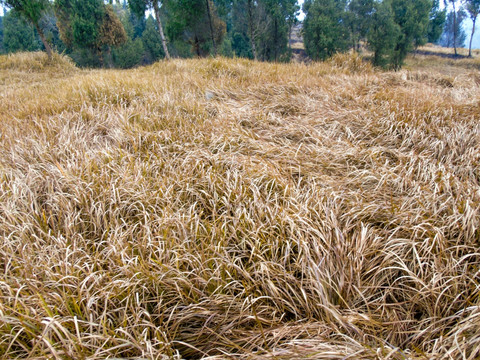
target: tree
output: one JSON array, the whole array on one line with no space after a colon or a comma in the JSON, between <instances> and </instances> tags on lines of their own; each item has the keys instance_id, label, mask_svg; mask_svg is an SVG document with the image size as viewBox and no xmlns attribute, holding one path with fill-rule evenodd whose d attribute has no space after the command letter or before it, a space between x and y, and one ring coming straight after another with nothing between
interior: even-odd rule
<instances>
[{"instance_id":1,"label":"tree","mask_svg":"<svg viewBox=\"0 0 480 360\"><path fill-rule=\"evenodd\" d=\"M345 8L347 3L343 0L311 0L305 1L303 9L306 14L303 31L304 31L304 41L307 54L312 58L316 60L324 60L338 52L342 52L348 50L348 45L349 31L345 22L346 15Z\"/></svg>"},{"instance_id":2,"label":"tree","mask_svg":"<svg viewBox=\"0 0 480 360\"><path fill-rule=\"evenodd\" d=\"M272 61L286 60L288 55L288 29L286 8L284 0L263 0L258 2L256 9L255 32L253 36L255 40L255 46L258 57L262 60Z\"/></svg>"},{"instance_id":3,"label":"tree","mask_svg":"<svg viewBox=\"0 0 480 360\"><path fill-rule=\"evenodd\" d=\"M100 28L103 22L105 11L105 6L102 0L55 0L55 13L57 18L57 22L62 41L70 48L76 47L83 48L96 49L99 41L100 33Z\"/></svg>"},{"instance_id":4,"label":"tree","mask_svg":"<svg viewBox=\"0 0 480 360\"><path fill-rule=\"evenodd\" d=\"M348 4L347 20L348 26L350 30L350 35L353 49L358 49L361 41L366 39L368 32L370 28L372 15L374 10L374 0L350 0Z\"/></svg>"},{"instance_id":5,"label":"tree","mask_svg":"<svg viewBox=\"0 0 480 360\"><path fill-rule=\"evenodd\" d=\"M291 46L290 46L292 38L292 31L294 26L299 22L297 18L298 14L299 14L300 6L298 5L296 0L287 0L283 2L285 3L284 4L286 20L288 28L288 42L290 50L291 50Z\"/></svg>"},{"instance_id":6,"label":"tree","mask_svg":"<svg viewBox=\"0 0 480 360\"><path fill-rule=\"evenodd\" d=\"M4 44L5 52L9 53L21 51L36 51L40 49L39 44L35 35L35 32L32 24L26 22L25 19L15 12L15 10L10 10L5 14L4 21Z\"/></svg>"},{"instance_id":7,"label":"tree","mask_svg":"<svg viewBox=\"0 0 480 360\"><path fill-rule=\"evenodd\" d=\"M3 38L3 18L4 17L0 16L0 54L4 53Z\"/></svg>"},{"instance_id":8,"label":"tree","mask_svg":"<svg viewBox=\"0 0 480 360\"><path fill-rule=\"evenodd\" d=\"M467 37L462 25L467 16L464 10L460 8L455 15L453 12L448 13L442 35L439 41L439 44L444 47L450 47L459 46L463 46Z\"/></svg>"},{"instance_id":9,"label":"tree","mask_svg":"<svg viewBox=\"0 0 480 360\"><path fill-rule=\"evenodd\" d=\"M185 43L189 45L191 54L200 57L206 56L212 52L215 53L215 48L214 44L220 44L223 40L226 30L226 24L216 15L214 3L210 1L209 8L207 8L204 0L176 0L169 2L169 17L167 25L167 32L170 38L179 43ZM210 9L210 20L207 10Z\"/></svg>"},{"instance_id":10,"label":"tree","mask_svg":"<svg viewBox=\"0 0 480 360\"><path fill-rule=\"evenodd\" d=\"M160 35L164 52L167 59L170 59L170 55L167 44L167 41L164 33L160 10L163 4L157 0L129 0L128 2L131 10L139 17L144 17L145 13L149 8L154 10L155 17L157 24L158 31Z\"/></svg>"},{"instance_id":11,"label":"tree","mask_svg":"<svg viewBox=\"0 0 480 360\"><path fill-rule=\"evenodd\" d=\"M51 60L52 56L52 49L47 41L43 31L40 25L40 21L45 12L49 9L50 5L51 5L49 0L0 0L0 4L3 4L10 8L14 9L20 15L34 26L44 46L48 56Z\"/></svg>"},{"instance_id":12,"label":"tree","mask_svg":"<svg viewBox=\"0 0 480 360\"><path fill-rule=\"evenodd\" d=\"M256 52L255 45L251 38L253 33L251 26L254 22L250 20L254 13L249 13L249 2L252 3L252 0L234 0L232 4L231 13L231 26L227 26L230 30L228 35L229 35L234 54L239 57L256 58Z\"/></svg>"},{"instance_id":13,"label":"tree","mask_svg":"<svg viewBox=\"0 0 480 360\"><path fill-rule=\"evenodd\" d=\"M207 17L208 19L210 33L210 37L212 42L214 54L215 58L217 55L217 47L215 39L215 35L214 31L213 26L212 14L210 4L210 0L203 0L205 1Z\"/></svg>"},{"instance_id":14,"label":"tree","mask_svg":"<svg viewBox=\"0 0 480 360\"><path fill-rule=\"evenodd\" d=\"M126 43L128 39L126 32L122 23L118 17L115 13L112 5L106 6L104 16L99 30L99 34L96 45L99 52L101 52L102 48L105 47L107 55L108 55L109 67L112 67L111 58L111 47L113 46L117 47ZM100 57L103 63L103 56Z\"/></svg>"},{"instance_id":15,"label":"tree","mask_svg":"<svg viewBox=\"0 0 480 360\"><path fill-rule=\"evenodd\" d=\"M256 31L254 23L255 15L255 5L254 0L247 0L248 27L249 35L252 50L254 57L255 60L259 59L258 58L255 41L256 43L255 34Z\"/></svg>"},{"instance_id":16,"label":"tree","mask_svg":"<svg viewBox=\"0 0 480 360\"><path fill-rule=\"evenodd\" d=\"M372 28L369 33L369 44L374 52L374 64L386 67L390 67L397 70L402 66L407 54L415 48L425 43L427 39L429 24L429 15L433 6L432 0L385 0L381 1L377 0L375 3L374 12L372 18Z\"/></svg>"},{"instance_id":17,"label":"tree","mask_svg":"<svg viewBox=\"0 0 480 360\"><path fill-rule=\"evenodd\" d=\"M469 57L472 57L472 43L473 37L475 32L476 20L480 12L480 0L465 0L465 7L473 23L472 30L470 38L469 47Z\"/></svg>"},{"instance_id":18,"label":"tree","mask_svg":"<svg viewBox=\"0 0 480 360\"><path fill-rule=\"evenodd\" d=\"M457 22L459 22L459 19L457 18L456 1L457 0L446 0L446 1L451 3L453 8L453 15L452 19L453 23L453 43L454 51L455 55L458 55L457 50L457 44L458 32L460 28L461 27L457 26Z\"/></svg>"},{"instance_id":19,"label":"tree","mask_svg":"<svg viewBox=\"0 0 480 360\"><path fill-rule=\"evenodd\" d=\"M439 39L442 33L446 18L446 10L440 8L439 0L434 0L432 8L430 12L427 39L429 43L436 43Z\"/></svg>"},{"instance_id":20,"label":"tree","mask_svg":"<svg viewBox=\"0 0 480 360\"><path fill-rule=\"evenodd\" d=\"M152 63L165 56L165 54L161 45L162 41L158 31L157 30L155 21L152 16L149 16L146 21L146 26L141 38L144 46L146 61L148 63Z\"/></svg>"},{"instance_id":21,"label":"tree","mask_svg":"<svg viewBox=\"0 0 480 360\"><path fill-rule=\"evenodd\" d=\"M127 38L123 25L116 14L112 5L105 5L103 0L55 0L55 11L57 19L57 24L60 31L60 35L62 40L70 50L81 49L90 51L93 57L99 58L100 64L104 66L104 52L108 55L107 60L109 65L111 65L111 58L110 54L112 46L118 46L126 42Z\"/></svg>"},{"instance_id":22,"label":"tree","mask_svg":"<svg viewBox=\"0 0 480 360\"><path fill-rule=\"evenodd\" d=\"M395 49L393 61L393 68L398 69L403 65L403 62L409 52L415 48L426 43L427 39L430 11L433 5L432 0L391 0L392 9L394 14L394 21L400 27L401 35L398 39Z\"/></svg>"},{"instance_id":23,"label":"tree","mask_svg":"<svg viewBox=\"0 0 480 360\"><path fill-rule=\"evenodd\" d=\"M65 45L60 38L60 34L59 30L57 26L57 21L52 6L43 16L40 22L40 26L43 30L48 43L56 52L60 53L65 51Z\"/></svg>"},{"instance_id":24,"label":"tree","mask_svg":"<svg viewBox=\"0 0 480 360\"><path fill-rule=\"evenodd\" d=\"M398 41L401 36L401 29L399 25L394 22L394 15L390 0L385 0L382 2L376 2L374 5L374 10L372 14L371 27L368 33L368 42L370 47L374 54L373 62L375 66L390 67L394 62L394 54Z\"/></svg>"},{"instance_id":25,"label":"tree","mask_svg":"<svg viewBox=\"0 0 480 360\"><path fill-rule=\"evenodd\" d=\"M147 19L144 14L141 16L139 16L132 11L127 5L122 9L123 13L123 17L121 19L127 33L127 27L132 29L132 33L127 34L133 39L141 37L146 27L146 23ZM160 37L160 34L155 24L154 28L157 33L158 37ZM149 18L156 24L156 20L149 14ZM162 47L162 44L160 40L159 46Z\"/></svg>"}]
</instances>

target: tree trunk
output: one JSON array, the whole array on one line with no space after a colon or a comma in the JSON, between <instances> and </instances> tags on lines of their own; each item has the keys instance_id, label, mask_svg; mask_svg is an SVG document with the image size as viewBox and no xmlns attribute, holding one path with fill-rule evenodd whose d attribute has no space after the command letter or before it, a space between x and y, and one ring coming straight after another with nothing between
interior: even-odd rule
<instances>
[{"instance_id":1,"label":"tree trunk","mask_svg":"<svg viewBox=\"0 0 480 360\"><path fill-rule=\"evenodd\" d=\"M110 46L107 46L106 52L105 50L107 56L106 57L106 63L108 68L113 68L113 61L112 57L111 48Z\"/></svg>"},{"instance_id":2,"label":"tree trunk","mask_svg":"<svg viewBox=\"0 0 480 360\"><path fill-rule=\"evenodd\" d=\"M42 29L40 27L38 23L35 23L34 25L45 48L48 58L51 60L53 56L53 53L51 48L46 39Z\"/></svg>"},{"instance_id":3,"label":"tree trunk","mask_svg":"<svg viewBox=\"0 0 480 360\"><path fill-rule=\"evenodd\" d=\"M274 57L276 63L278 59L278 35L278 29L277 20L275 17L274 22L274 44L275 42L274 49Z\"/></svg>"},{"instance_id":4,"label":"tree trunk","mask_svg":"<svg viewBox=\"0 0 480 360\"><path fill-rule=\"evenodd\" d=\"M92 54L93 53L97 55L100 62L100 67L103 68L104 68L105 61L104 60L104 56L102 51L100 47L97 48L92 50Z\"/></svg>"},{"instance_id":5,"label":"tree trunk","mask_svg":"<svg viewBox=\"0 0 480 360\"><path fill-rule=\"evenodd\" d=\"M217 49L215 41L214 31L213 28L211 12L210 7L209 0L205 0L206 4L207 11L209 23L211 38L211 40L213 45L214 55L216 58L217 54Z\"/></svg>"},{"instance_id":6,"label":"tree trunk","mask_svg":"<svg viewBox=\"0 0 480 360\"><path fill-rule=\"evenodd\" d=\"M249 30L249 34L252 50L254 57L255 60L257 60L257 54L254 36L253 21L253 19L252 0L248 0L248 19L249 25L248 23Z\"/></svg>"},{"instance_id":7,"label":"tree trunk","mask_svg":"<svg viewBox=\"0 0 480 360\"><path fill-rule=\"evenodd\" d=\"M471 35L469 46L469 57L472 57L472 42L475 31L476 19L476 17L472 19L473 21L473 25Z\"/></svg>"},{"instance_id":8,"label":"tree trunk","mask_svg":"<svg viewBox=\"0 0 480 360\"><path fill-rule=\"evenodd\" d=\"M453 13L454 11L453 18L453 27L454 25L453 34L453 40L454 50L455 56L459 55L457 53L456 41L457 36L456 19L456 15L455 0L452 0L453 8Z\"/></svg>"},{"instance_id":9,"label":"tree trunk","mask_svg":"<svg viewBox=\"0 0 480 360\"><path fill-rule=\"evenodd\" d=\"M293 25L291 24L289 24L289 40L288 40L290 52L292 49L292 33Z\"/></svg>"},{"instance_id":10,"label":"tree trunk","mask_svg":"<svg viewBox=\"0 0 480 360\"><path fill-rule=\"evenodd\" d=\"M168 60L171 58L169 53L165 36L163 30L163 28L160 16L160 11L157 0L153 0L153 6L155 14L156 22L157 22L158 30L160 34L162 45L165 55L166 59Z\"/></svg>"},{"instance_id":11,"label":"tree trunk","mask_svg":"<svg viewBox=\"0 0 480 360\"><path fill-rule=\"evenodd\" d=\"M198 58L201 56L199 41L197 36L195 36L194 43L194 49L196 54Z\"/></svg>"}]
</instances>

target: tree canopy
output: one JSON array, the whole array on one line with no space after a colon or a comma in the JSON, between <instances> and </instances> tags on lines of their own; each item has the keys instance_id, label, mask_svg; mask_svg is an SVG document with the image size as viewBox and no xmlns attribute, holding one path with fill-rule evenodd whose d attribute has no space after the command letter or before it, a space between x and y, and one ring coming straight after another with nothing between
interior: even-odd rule
<instances>
[{"instance_id":1,"label":"tree canopy","mask_svg":"<svg viewBox=\"0 0 480 360\"><path fill-rule=\"evenodd\" d=\"M348 48L349 31L347 25L346 1L332 0L306 0L303 8L306 15L304 26L304 40L306 49L309 56L316 60L318 59L323 60L331 56L337 52L346 51Z\"/></svg>"}]
</instances>

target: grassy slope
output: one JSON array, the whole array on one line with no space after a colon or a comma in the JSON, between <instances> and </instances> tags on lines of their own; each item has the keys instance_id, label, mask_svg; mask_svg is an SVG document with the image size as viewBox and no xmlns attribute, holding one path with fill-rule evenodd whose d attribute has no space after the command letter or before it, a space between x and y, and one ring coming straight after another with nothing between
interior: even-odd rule
<instances>
[{"instance_id":1,"label":"grassy slope","mask_svg":"<svg viewBox=\"0 0 480 360\"><path fill-rule=\"evenodd\" d=\"M356 58L342 56L329 63L312 65L255 63L244 60L176 60L130 71L79 71L59 57L55 65L46 65L42 54L0 58L0 353L6 357L98 359L110 356L159 359L164 357L267 358L373 358L388 359L449 357L472 359L480 357L480 168L480 77L478 60L446 61L430 70L427 58L417 57L408 70L397 73L376 72Z\"/></svg>"}]
</instances>

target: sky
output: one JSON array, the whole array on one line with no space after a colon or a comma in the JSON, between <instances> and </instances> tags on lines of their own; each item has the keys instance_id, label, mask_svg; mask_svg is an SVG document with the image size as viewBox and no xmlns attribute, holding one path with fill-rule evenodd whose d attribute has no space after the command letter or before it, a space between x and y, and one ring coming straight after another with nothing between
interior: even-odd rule
<instances>
[{"instance_id":1,"label":"sky","mask_svg":"<svg viewBox=\"0 0 480 360\"><path fill-rule=\"evenodd\" d=\"M472 48L476 49L480 49L480 20L477 20L477 23L475 32L472 44ZM470 40L470 36L472 29L472 22L469 18L464 21L464 22L463 26L467 35L467 39L465 45L463 45L467 48ZM303 20L305 15L304 13L300 11L299 17L298 15L299 20ZM0 16L3 16L3 7L0 6ZM300 6L302 5L304 0L298 0Z\"/></svg>"}]
</instances>

